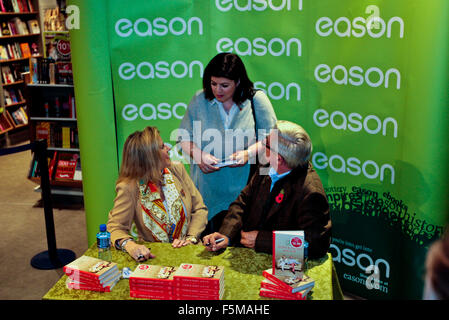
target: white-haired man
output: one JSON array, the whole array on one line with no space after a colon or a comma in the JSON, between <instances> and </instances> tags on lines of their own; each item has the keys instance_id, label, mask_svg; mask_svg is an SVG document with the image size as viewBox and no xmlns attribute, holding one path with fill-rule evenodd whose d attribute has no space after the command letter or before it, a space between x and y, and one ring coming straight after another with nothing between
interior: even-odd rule
<instances>
[{"instance_id":1,"label":"white-haired man","mask_svg":"<svg viewBox=\"0 0 449 320\"><path fill-rule=\"evenodd\" d=\"M208 235L203 238L203 244L207 245L208 250L215 251L231 245L241 245L262 252L272 253L272 230L304 230L306 240L309 244L308 251L309 258L318 258L324 256L330 247L331 227L328 202L321 180L309 161L312 150L312 143L309 136L301 126L288 121L278 121L268 137L263 142L265 149L265 154L268 164L260 167L249 183L234 202L229 207L228 212L219 231ZM220 238L226 239L219 244L214 241Z\"/></svg>"}]
</instances>

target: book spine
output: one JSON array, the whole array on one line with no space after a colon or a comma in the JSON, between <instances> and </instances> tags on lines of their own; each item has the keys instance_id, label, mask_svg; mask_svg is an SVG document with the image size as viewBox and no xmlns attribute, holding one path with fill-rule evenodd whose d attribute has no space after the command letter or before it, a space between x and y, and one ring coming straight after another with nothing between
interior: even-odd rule
<instances>
[{"instance_id":1,"label":"book spine","mask_svg":"<svg viewBox=\"0 0 449 320\"><path fill-rule=\"evenodd\" d=\"M293 296L281 294L279 293L266 290L260 290L259 295L265 297L280 299L287 300L306 300L304 299Z\"/></svg>"},{"instance_id":2,"label":"book spine","mask_svg":"<svg viewBox=\"0 0 449 320\"><path fill-rule=\"evenodd\" d=\"M277 278L271 274L265 271L263 271L263 276L271 281L276 284L283 288L291 293L292 292L292 288L287 284L285 283L281 280Z\"/></svg>"},{"instance_id":3,"label":"book spine","mask_svg":"<svg viewBox=\"0 0 449 320\"><path fill-rule=\"evenodd\" d=\"M275 273L276 263L275 258L276 260L276 232L274 231L272 231L272 270L273 274Z\"/></svg>"}]
</instances>

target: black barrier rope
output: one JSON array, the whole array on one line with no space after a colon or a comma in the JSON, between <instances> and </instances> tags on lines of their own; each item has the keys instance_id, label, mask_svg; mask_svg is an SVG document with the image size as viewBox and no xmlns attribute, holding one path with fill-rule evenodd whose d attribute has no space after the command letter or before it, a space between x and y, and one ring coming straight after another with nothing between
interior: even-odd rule
<instances>
[{"instance_id":1,"label":"black barrier rope","mask_svg":"<svg viewBox=\"0 0 449 320\"><path fill-rule=\"evenodd\" d=\"M53 208L51 196L51 187L49 177L47 158L47 140L41 139L25 145L3 149L0 149L0 156L26 151L31 149L36 155L39 171L41 174L41 181L42 199L44 207L45 220L47 240L48 250L35 255L31 260L31 264L34 268L47 270L60 268L74 260L76 257L73 251L66 249L57 249L56 242L53 214Z\"/></svg>"}]
</instances>

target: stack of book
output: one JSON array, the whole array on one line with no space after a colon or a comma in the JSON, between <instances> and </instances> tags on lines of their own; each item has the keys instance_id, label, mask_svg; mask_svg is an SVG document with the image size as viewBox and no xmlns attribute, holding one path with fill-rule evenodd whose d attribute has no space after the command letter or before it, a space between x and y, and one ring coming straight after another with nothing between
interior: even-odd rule
<instances>
[{"instance_id":1,"label":"stack of book","mask_svg":"<svg viewBox=\"0 0 449 320\"><path fill-rule=\"evenodd\" d=\"M173 294L176 300L221 300L224 293L224 268L223 266L192 264L182 263L173 275Z\"/></svg>"},{"instance_id":2,"label":"stack of book","mask_svg":"<svg viewBox=\"0 0 449 320\"><path fill-rule=\"evenodd\" d=\"M66 287L69 289L75 289L105 292L110 292L115 285L121 278L121 273L118 268L116 263L107 261L84 255L63 267L63 269L68 278L66 282Z\"/></svg>"},{"instance_id":3,"label":"stack of book","mask_svg":"<svg viewBox=\"0 0 449 320\"><path fill-rule=\"evenodd\" d=\"M305 238L304 231L300 230L295 230L291 231L273 231L273 253L272 268L262 271L265 278L261 283L260 295L262 296L283 299L289 299L302 300L306 299L308 293L314 285L313 279L304 275L304 258Z\"/></svg>"},{"instance_id":4,"label":"stack of book","mask_svg":"<svg viewBox=\"0 0 449 320\"><path fill-rule=\"evenodd\" d=\"M176 267L170 266L139 264L129 278L130 296L137 298L155 299L164 300L174 300L173 291L173 274L176 270Z\"/></svg>"},{"instance_id":5,"label":"stack of book","mask_svg":"<svg viewBox=\"0 0 449 320\"><path fill-rule=\"evenodd\" d=\"M314 286L315 282L313 279L306 275L302 272L297 272L297 277L298 281L294 283L290 283L285 282L286 278L279 277L274 275L271 268L263 271L263 275L265 278L261 283L261 287L259 293L260 296L286 300L306 300L308 294Z\"/></svg>"}]
</instances>

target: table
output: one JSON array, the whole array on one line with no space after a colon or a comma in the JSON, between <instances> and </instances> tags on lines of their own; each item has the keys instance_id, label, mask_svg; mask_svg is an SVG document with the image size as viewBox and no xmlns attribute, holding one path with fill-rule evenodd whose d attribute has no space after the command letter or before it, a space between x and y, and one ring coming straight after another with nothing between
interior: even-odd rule
<instances>
[{"instance_id":1,"label":"table","mask_svg":"<svg viewBox=\"0 0 449 320\"><path fill-rule=\"evenodd\" d=\"M263 253L257 253L252 249L237 247L229 247L219 252L209 252L201 245L190 245L180 248L174 248L168 243L143 243L148 246L156 257L145 262L146 264L178 266L182 263L221 265L225 267L225 289L223 300L272 300L272 299L259 296L260 283L264 278L261 271L272 267L272 255ZM329 252L328 255L319 260L309 261L309 268L304 272L315 280L315 286L310 296L312 300L321 300L344 299L332 259ZM110 292L98 292L83 290L70 290L66 288L65 283L67 276L63 275L59 281L44 295L43 299L48 300L143 300L130 297L129 292L129 279L121 279ZM134 270L138 264L128 254L112 248L112 261L118 264L119 269L126 267ZM83 254L97 258L97 249L95 243Z\"/></svg>"}]
</instances>

